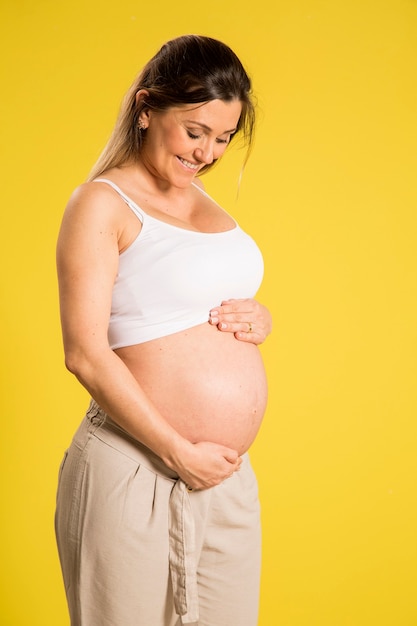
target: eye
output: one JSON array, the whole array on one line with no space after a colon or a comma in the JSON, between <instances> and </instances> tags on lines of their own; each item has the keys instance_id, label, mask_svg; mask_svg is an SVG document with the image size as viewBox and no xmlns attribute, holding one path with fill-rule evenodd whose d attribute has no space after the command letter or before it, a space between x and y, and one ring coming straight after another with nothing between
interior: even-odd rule
<instances>
[{"instance_id":1,"label":"eye","mask_svg":"<svg viewBox=\"0 0 417 626\"><path fill-rule=\"evenodd\" d=\"M236 132L233 132L226 136L226 138L222 138L220 137L216 139L217 143L224 144L229 144L231 140L235 133Z\"/></svg>"},{"instance_id":2,"label":"eye","mask_svg":"<svg viewBox=\"0 0 417 626\"><path fill-rule=\"evenodd\" d=\"M192 139L198 139L202 136L201 135L197 135L188 130L187 131L188 136Z\"/></svg>"}]
</instances>

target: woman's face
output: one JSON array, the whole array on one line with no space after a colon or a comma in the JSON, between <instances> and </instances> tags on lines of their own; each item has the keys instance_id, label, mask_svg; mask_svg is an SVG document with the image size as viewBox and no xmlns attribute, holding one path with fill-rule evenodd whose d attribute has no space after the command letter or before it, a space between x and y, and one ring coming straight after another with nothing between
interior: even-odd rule
<instances>
[{"instance_id":1,"label":"woman's face","mask_svg":"<svg viewBox=\"0 0 417 626\"><path fill-rule=\"evenodd\" d=\"M140 159L150 173L160 181L165 181L168 185L183 188L189 185L202 167L218 159L223 155L232 135L236 130L242 109L241 101L235 100L227 102L220 100L214 100L200 105L188 105L177 107L173 107L164 112L160 113L150 110L142 112L140 119L147 128L145 139L140 155Z\"/></svg>"}]
</instances>

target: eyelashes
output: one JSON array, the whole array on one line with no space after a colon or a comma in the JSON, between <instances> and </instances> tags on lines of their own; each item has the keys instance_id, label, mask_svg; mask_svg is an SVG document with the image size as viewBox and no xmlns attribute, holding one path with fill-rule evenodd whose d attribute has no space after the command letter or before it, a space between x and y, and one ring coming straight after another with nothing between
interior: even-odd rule
<instances>
[{"instance_id":1,"label":"eyelashes","mask_svg":"<svg viewBox=\"0 0 417 626\"><path fill-rule=\"evenodd\" d=\"M187 130L187 133L190 138L194 140L200 139L202 135L197 135ZM216 142L220 144L228 144L230 140L230 136L228 139L216 139Z\"/></svg>"}]
</instances>

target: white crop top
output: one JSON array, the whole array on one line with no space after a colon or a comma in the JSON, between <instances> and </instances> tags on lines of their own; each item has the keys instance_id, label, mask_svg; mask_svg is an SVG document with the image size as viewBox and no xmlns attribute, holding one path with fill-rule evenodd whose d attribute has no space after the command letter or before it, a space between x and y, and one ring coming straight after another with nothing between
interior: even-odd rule
<instances>
[{"instance_id":1,"label":"white crop top","mask_svg":"<svg viewBox=\"0 0 417 626\"><path fill-rule=\"evenodd\" d=\"M208 321L209 311L224 300L235 298L249 298L254 296L260 286L263 275L263 261L259 249L253 240L237 225L231 230L215 233L207 233L189 230L164 222L145 213L111 181L103 178L94 181L108 183L123 199L142 223L141 231L131 245L120 254L118 271L113 288L111 312L108 333L109 344L112 349L141 343L181 331ZM203 194L207 195L201 188L195 185Z\"/></svg>"}]
</instances>

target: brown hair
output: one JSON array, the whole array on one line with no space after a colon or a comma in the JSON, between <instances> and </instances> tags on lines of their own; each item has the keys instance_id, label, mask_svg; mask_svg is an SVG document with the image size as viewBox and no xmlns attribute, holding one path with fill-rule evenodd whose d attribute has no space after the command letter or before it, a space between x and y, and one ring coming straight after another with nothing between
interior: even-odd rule
<instances>
[{"instance_id":1,"label":"brown hair","mask_svg":"<svg viewBox=\"0 0 417 626\"><path fill-rule=\"evenodd\" d=\"M199 104L217 99L227 102L238 99L242 104L242 110L235 135L240 130L248 146L246 161L252 144L255 119L255 113L252 95L251 82L238 57L227 45L213 38L195 35L185 35L169 41L163 45L156 55L148 62L132 85L125 97L114 129L104 150L90 173L89 180L101 175L105 170L122 165L136 158L141 149L143 138L138 128L139 116L143 109L148 108L161 112L175 106ZM145 99L136 100L136 93L143 88L149 93ZM202 167L201 172L207 171L213 164Z\"/></svg>"}]
</instances>

